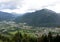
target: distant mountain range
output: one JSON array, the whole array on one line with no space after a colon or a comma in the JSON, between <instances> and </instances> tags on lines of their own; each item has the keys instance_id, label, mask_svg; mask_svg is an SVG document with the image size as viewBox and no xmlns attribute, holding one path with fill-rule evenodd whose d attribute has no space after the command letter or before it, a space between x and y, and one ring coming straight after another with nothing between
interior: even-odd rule
<instances>
[{"instance_id":1,"label":"distant mountain range","mask_svg":"<svg viewBox=\"0 0 60 42\"><path fill-rule=\"evenodd\" d=\"M0 10L0 21L10 21L14 19L15 17L16 16L10 13L2 12Z\"/></svg>"},{"instance_id":2,"label":"distant mountain range","mask_svg":"<svg viewBox=\"0 0 60 42\"><path fill-rule=\"evenodd\" d=\"M0 21L13 21L17 23L27 23L27 25L35 26L46 27L55 27L59 26L60 28L60 13L57 13L51 10L47 9L41 9L43 10L39 10L31 13L27 13L23 15L17 15L13 13L9 13L3 12L0 11Z\"/></svg>"},{"instance_id":3,"label":"distant mountain range","mask_svg":"<svg viewBox=\"0 0 60 42\"><path fill-rule=\"evenodd\" d=\"M60 14L57 13L51 10L47 9L41 9L43 10L39 10L35 12L29 13L27 13L22 16L18 16L15 20L15 22L20 23L20 22L25 23L29 24L27 25L35 26L48 27L53 27L60 26Z\"/></svg>"}]
</instances>

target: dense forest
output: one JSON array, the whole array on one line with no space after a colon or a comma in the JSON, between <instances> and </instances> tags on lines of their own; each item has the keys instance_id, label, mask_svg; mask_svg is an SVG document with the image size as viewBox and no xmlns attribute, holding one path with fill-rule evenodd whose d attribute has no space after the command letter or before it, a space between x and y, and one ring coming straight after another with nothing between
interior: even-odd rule
<instances>
[{"instance_id":1,"label":"dense forest","mask_svg":"<svg viewBox=\"0 0 60 42\"><path fill-rule=\"evenodd\" d=\"M0 42L60 42L60 35L58 34L54 36L53 37L51 32L49 32L48 35L42 34L44 35L38 36L39 35L33 36L29 35L26 33L22 34L21 32L17 32L16 34L10 37L7 37L0 34Z\"/></svg>"}]
</instances>

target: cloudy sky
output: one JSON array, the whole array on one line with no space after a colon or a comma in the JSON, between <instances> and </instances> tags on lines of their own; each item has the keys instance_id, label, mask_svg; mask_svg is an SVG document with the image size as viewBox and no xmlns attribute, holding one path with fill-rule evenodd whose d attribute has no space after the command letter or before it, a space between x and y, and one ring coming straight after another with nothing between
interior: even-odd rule
<instances>
[{"instance_id":1,"label":"cloudy sky","mask_svg":"<svg viewBox=\"0 0 60 42\"><path fill-rule=\"evenodd\" d=\"M46 8L54 11L58 13L60 13L60 0L0 0L0 11L11 13L23 14L24 13L29 12L33 12L37 10L42 10L40 9Z\"/></svg>"}]
</instances>

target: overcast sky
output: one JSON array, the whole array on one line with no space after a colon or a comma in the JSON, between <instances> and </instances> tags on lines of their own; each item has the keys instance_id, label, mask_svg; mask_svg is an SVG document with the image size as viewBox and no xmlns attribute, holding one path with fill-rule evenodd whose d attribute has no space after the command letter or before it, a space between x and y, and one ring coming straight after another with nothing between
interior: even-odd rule
<instances>
[{"instance_id":1,"label":"overcast sky","mask_svg":"<svg viewBox=\"0 0 60 42\"><path fill-rule=\"evenodd\" d=\"M12 13L16 13L21 14L28 12L32 12L38 10L42 10L40 9L46 8L54 11L58 13L60 13L60 0L0 0L0 11Z\"/></svg>"}]
</instances>

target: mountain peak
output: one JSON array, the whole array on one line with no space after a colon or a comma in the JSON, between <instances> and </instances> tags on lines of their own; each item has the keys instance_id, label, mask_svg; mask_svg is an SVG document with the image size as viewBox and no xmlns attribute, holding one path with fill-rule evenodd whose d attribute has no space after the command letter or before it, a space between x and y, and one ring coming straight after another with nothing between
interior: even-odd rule
<instances>
[{"instance_id":1,"label":"mountain peak","mask_svg":"<svg viewBox=\"0 0 60 42\"><path fill-rule=\"evenodd\" d=\"M46 13L51 13L55 14L57 13L49 9L42 9L35 12Z\"/></svg>"}]
</instances>

